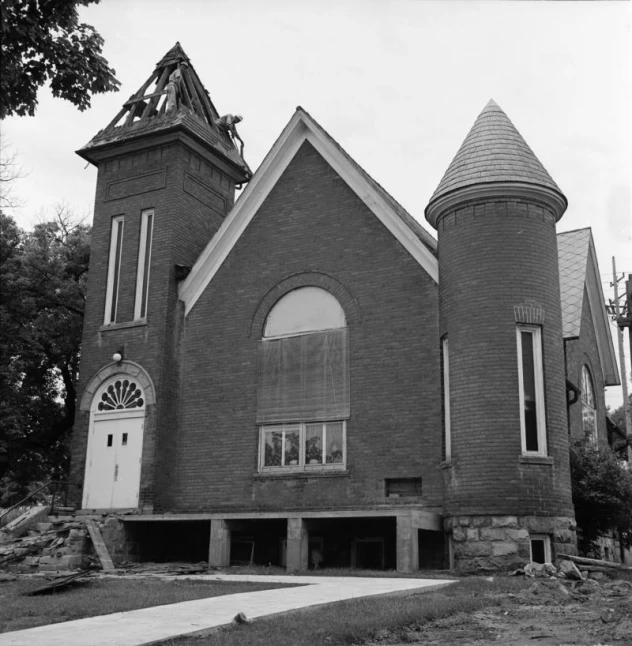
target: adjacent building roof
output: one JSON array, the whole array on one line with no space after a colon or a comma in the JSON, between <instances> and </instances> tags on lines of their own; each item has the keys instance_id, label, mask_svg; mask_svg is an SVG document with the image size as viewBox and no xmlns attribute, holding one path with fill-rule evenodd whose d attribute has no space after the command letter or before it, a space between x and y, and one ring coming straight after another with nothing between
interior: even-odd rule
<instances>
[{"instance_id":1,"label":"adjacent building roof","mask_svg":"<svg viewBox=\"0 0 632 646\"><path fill-rule=\"evenodd\" d=\"M178 41L157 64L153 72L145 82L123 105L116 117L85 146L76 152L89 161L95 163L93 152L123 141L139 139L148 135L180 128L185 130L231 165L250 175L250 170L226 131L217 127L215 122L220 116L181 45ZM177 107L171 109L168 103L168 94L170 81L175 71L179 71Z\"/></svg>"},{"instance_id":2,"label":"adjacent building roof","mask_svg":"<svg viewBox=\"0 0 632 646\"><path fill-rule=\"evenodd\" d=\"M554 192L566 209L566 199L559 188L505 113L491 98L480 114L448 168L433 195L426 211L428 217L433 224L432 207L438 200L467 187L497 184L514 184L539 186Z\"/></svg>"},{"instance_id":3,"label":"adjacent building roof","mask_svg":"<svg viewBox=\"0 0 632 646\"><path fill-rule=\"evenodd\" d=\"M605 302L591 229L586 228L557 234L563 331L564 339L578 338L581 333L582 314L585 296L587 297L595 332L602 371L606 385L618 385L620 381L612 338L609 327L609 321L605 308Z\"/></svg>"}]
</instances>

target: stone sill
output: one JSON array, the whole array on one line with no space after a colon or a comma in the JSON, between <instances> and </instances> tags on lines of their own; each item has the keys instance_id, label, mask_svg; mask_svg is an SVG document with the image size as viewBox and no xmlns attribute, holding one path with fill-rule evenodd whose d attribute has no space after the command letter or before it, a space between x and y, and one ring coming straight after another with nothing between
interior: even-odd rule
<instances>
[{"instance_id":1,"label":"stone sill","mask_svg":"<svg viewBox=\"0 0 632 646\"><path fill-rule=\"evenodd\" d=\"M139 320L103 325L99 327L99 332L103 332L122 329L138 327L145 326L147 325L147 319L141 319Z\"/></svg>"},{"instance_id":2,"label":"stone sill","mask_svg":"<svg viewBox=\"0 0 632 646\"><path fill-rule=\"evenodd\" d=\"M524 464L554 466L554 461L553 457L549 456L523 455L519 455L519 463Z\"/></svg>"},{"instance_id":3,"label":"stone sill","mask_svg":"<svg viewBox=\"0 0 632 646\"><path fill-rule=\"evenodd\" d=\"M297 471L285 473L275 472L258 472L252 475L255 480L279 479L277 480L289 479L329 478L349 477L351 471L339 469L341 470L323 471Z\"/></svg>"}]
</instances>

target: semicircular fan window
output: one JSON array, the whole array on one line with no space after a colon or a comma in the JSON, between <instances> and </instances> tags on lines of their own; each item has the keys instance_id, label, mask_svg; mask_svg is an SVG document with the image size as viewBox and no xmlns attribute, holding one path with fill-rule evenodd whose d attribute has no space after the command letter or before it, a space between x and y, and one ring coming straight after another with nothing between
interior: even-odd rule
<instances>
[{"instance_id":1,"label":"semicircular fan window","mask_svg":"<svg viewBox=\"0 0 632 646\"><path fill-rule=\"evenodd\" d=\"M101 396L101 400L98 404L98 411L108 411L128 409L138 409L144 407L144 401L142 397L142 392L135 382L127 380L118 380L110 384Z\"/></svg>"}]
</instances>

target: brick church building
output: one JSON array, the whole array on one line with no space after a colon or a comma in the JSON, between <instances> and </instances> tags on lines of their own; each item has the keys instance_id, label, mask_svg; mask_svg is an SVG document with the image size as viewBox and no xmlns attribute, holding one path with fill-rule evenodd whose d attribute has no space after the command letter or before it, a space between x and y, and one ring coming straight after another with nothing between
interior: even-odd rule
<instances>
[{"instance_id":1,"label":"brick church building","mask_svg":"<svg viewBox=\"0 0 632 646\"><path fill-rule=\"evenodd\" d=\"M72 479L84 485L78 508L110 514L103 532L115 559L207 561L216 567L238 562L285 565L291 572L314 566L378 567L409 571L424 567L499 568L577 550L569 471L569 441L584 434L606 442L604 387L619 382L590 229L555 233L568 202L500 107L491 100L478 117L427 206L424 217L437 233L436 240L351 158L306 111L299 107L253 175L182 48L176 43L112 122L77 153L98 168L78 407L72 446Z\"/></svg>"}]
</instances>

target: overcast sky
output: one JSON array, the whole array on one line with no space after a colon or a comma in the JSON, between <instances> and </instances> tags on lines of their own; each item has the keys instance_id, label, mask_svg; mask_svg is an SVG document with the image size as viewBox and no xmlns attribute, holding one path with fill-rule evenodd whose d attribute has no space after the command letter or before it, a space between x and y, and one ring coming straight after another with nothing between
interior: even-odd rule
<instances>
[{"instance_id":1,"label":"overcast sky","mask_svg":"<svg viewBox=\"0 0 632 646\"><path fill-rule=\"evenodd\" d=\"M30 227L50 205L66 202L79 214L92 213L97 170L73 154L112 120L124 101L141 86L164 54L179 40L220 113L242 113L245 118L239 129L246 143L245 157L255 170L298 105L302 106L381 184L424 226L424 208L459 146L490 97L502 107L568 198L569 208L557 227L562 231L592 226L606 297L612 296L612 255L616 256L619 271L632 273L632 112L631 3L625 2L517 2L366 0L133 0L107 0L81 11L81 19L95 26L105 40L104 53L122 84L120 93L97 96L84 114L42 89L35 118L7 118L2 124L2 139L17 152L26 175L13 189L23 206L13 213L21 226ZM609 389L606 402L615 407L621 400L620 389Z\"/></svg>"}]
</instances>

